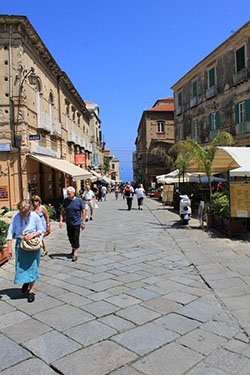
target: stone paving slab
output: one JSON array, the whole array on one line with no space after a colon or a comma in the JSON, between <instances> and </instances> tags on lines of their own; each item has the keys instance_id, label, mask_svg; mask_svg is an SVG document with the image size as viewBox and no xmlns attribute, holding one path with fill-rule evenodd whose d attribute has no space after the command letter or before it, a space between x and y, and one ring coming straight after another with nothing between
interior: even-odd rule
<instances>
[{"instance_id":1,"label":"stone paving slab","mask_svg":"<svg viewBox=\"0 0 250 375\"><path fill-rule=\"evenodd\" d=\"M194 352L190 349L182 346L175 343L172 343L162 348L157 350L149 355L143 359L139 360L131 366L144 374L150 375L162 374L164 368L167 375L182 375L189 369L197 363L201 361L204 357L199 354Z\"/></svg>"},{"instance_id":2,"label":"stone paving slab","mask_svg":"<svg viewBox=\"0 0 250 375\"><path fill-rule=\"evenodd\" d=\"M25 342L24 347L28 349L38 357L44 360L45 362L50 363L60 358L81 348L79 344L62 334L56 331L52 331L42 335Z\"/></svg>"},{"instance_id":3,"label":"stone paving slab","mask_svg":"<svg viewBox=\"0 0 250 375\"><path fill-rule=\"evenodd\" d=\"M161 314L155 312L140 305L135 305L137 306L132 306L122 310L115 314L134 323L138 325L141 325L153 320L161 316Z\"/></svg>"},{"instance_id":4,"label":"stone paving slab","mask_svg":"<svg viewBox=\"0 0 250 375\"><path fill-rule=\"evenodd\" d=\"M38 368L37 373L51 374L55 371L63 374L112 375L162 374L165 369L167 374L196 375L222 375L227 374L250 375L249 339L250 335L249 296L250 243L230 239L200 230L198 221L192 218L189 226L179 227L177 214L170 211L154 199L146 199L143 212L135 209L130 212L126 211L126 201L120 200L116 201L111 193L107 202L100 202L99 209L95 211L93 221L87 223L85 232L81 232L78 262L72 263L69 254L71 250L67 239L65 225L61 231L56 222L52 223L52 234L45 239L50 255L41 259L40 268L41 279L36 282L36 301L32 304L27 304L27 296L22 294L19 286L13 286L14 270L14 258L0 268L0 332L17 355L12 362L6 363L6 369L1 372L13 375L32 372L35 362ZM30 351L23 349L23 345L29 345ZM53 361L50 368L44 361ZM47 353L47 348L51 348L51 353Z\"/></svg>"},{"instance_id":5,"label":"stone paving slab","mask_svg":"<svg viewBox=\"0 0 250 375\"><path fill-rule=\"evenodd\" d=\"M0 334L0 371L5 369L18 363L30 357L31 357L31 353L24 349L8 338Z\"/></svg>"},{"instance_id":6,"label":"stone paving slab","mask_svg":"<svg viewBox=\"0 0 250 375\"><path fill-rule=\"evenodd\" d=\"M56 329L60 330L64 330L80 324L90 320L94 319L93 315L90 314L72 306L68 305L63 305L47 310L46 313L42 312L34 315L34 318L39 320L44 323Z\"/></svg>"},{"instance_id":7,"label":"stone paving slab","mask_svg":"<svg viewBox=\"0 0 250 375\"><path fill-rule=\"evenodd\" d=\"M42 361L36 358L32 358L32 359L27 360L16 365L8 369L1 372L1 375L54 375L58 374Z\"/></svg>"},{"instance_id":8,"label":"stone paving slab","mask_svg":"<svg viewBox=\"0 0 250 375\"><path fill-rule=\"evenodd\" d=\"M113 340L125 347L140 355L143 355L150 352L159 347L172 341L180 336L173 332L160 327L152 323L148 323L142 326L134 328L126 332L120 334L113 337Z\"/></svg>"},{"instance_id":9,"label":"stone paving slab","mask_svg":"<svg viewBox=\"0 0 250 375\"><path fill-rule=\"evenodd\" d=\"M107 374L113 370L118 368L134 360L138 357L136 355L128 350L123 348L115 343L106 341L81 350L53 363L53 366L62 373L66 375L80 375L84 374L93 375L103 375Z\"/></svg>"},{"instance_id":10,"label":"stone paving slab","mask_svg":"<svg viewBox=\"0 0 250 375\"><path fill-rule=\"evenodd\" d=\"M118 332L116 330L111 328L106 325L101 323L100 321L95 320L79 325L78 326L65 331L64 333L71 338L85 346L89 346L90 345L108 338L114 335Z\"/></svg>"},{"instance_id":11,"label":"stone paving slab","mask_svg":"<svg viewBox=\"0 0 250 375\"><path fill-rule=\"evenodd\" d=\"M7 336L11 339L18 343L24 343L24 342L41 335L51 330L51 328L45 324L42 323L37 320L33 319L28 319L26 320L21 322L21 324L19 323L6 328L1 330L2 333Z\"/></svg>"}]
</instances>

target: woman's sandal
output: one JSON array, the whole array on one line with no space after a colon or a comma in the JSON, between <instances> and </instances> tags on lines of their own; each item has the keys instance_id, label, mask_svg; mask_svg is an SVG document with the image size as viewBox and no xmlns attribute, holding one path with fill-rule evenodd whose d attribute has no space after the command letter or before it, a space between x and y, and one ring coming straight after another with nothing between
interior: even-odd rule
<instances>
[{"instance_id":1,"label":"woman's sandal","mask_svg":"<svg viewBox=\"0 0 250 375\"><path fill-rule=\"evenodd\" d=\"M73 255L72 258L72 262L78 261L76 260L78 259L77 255Z\"/></svg>"}]
</instances>

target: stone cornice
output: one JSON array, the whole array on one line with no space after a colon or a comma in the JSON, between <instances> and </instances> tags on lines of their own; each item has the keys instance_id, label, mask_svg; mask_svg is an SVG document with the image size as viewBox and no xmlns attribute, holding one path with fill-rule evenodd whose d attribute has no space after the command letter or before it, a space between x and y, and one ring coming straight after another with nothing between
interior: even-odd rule
<instances>
[{"instance_id":1,"label":"stone cornice","mask_svg":"<svg viewBox=\"0 0 250 375\"><path fill-rule=\"evenodd\" d=\"M51 72L55 75L55 78L60 77L61 81L73 96L88 119L91 117L89 112L87 109L84 101L65 72L61 70L59 66L45 45L32 25L26 16L16 15L0 15L0 24L13 25L18 25L21 29L23 33L27 36L34 48L48 67Z\"/></svg>"}]
</instances>

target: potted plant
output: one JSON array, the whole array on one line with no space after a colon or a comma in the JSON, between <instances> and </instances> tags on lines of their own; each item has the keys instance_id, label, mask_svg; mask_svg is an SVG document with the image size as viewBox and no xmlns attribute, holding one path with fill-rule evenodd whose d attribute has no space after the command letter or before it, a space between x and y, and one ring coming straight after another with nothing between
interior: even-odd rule
<instances>
[{"instance_id":1,"label":"potted plant","mask_svg":"<svg viewBox=\"0 0 250 375\"><path fill-rule=\"evenodd\" d=\"M7 261L7 252L6 239L9 226L9 224L1 220L0 221L0 265Z\"/></svg>"}]
</instances>

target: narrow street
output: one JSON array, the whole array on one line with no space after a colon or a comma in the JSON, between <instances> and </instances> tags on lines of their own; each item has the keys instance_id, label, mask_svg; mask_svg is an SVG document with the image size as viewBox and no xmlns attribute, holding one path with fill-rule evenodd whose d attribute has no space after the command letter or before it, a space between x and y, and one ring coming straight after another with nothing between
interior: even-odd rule
<instances>
[{"instance_id":1,"label":"narrow street","mask_svg":"<svg viewBox=\"0 0 250 375\"><path fill-rule=\"evenodd\" d=\"M248 242L228 238L201 230L197 220L192 219L189 226L179 226L178 215L164 207L159 202L149 198L145 199L143 211L139 211L134 198L132 211L127 211L126 203L120 196L117 202L112 193L106 202L99 202L94 214L94 220L87 223L86 228L81 234L81 246L77 263L71 262L69 255L71 251L66 235L66 228L60 229L55 221L52 226L53 232L46 240L49 256L41 259L40 270L41 279L36 283L36 301L29 305L19 286L13 285L14 259L0 268L1 297L0 310L0 375L46 375L58 373L68 375L183 375L224 375L229 374L250 375L250 351L249 346L250 324L250 247Z\"/></svg>"}]
</instances>

